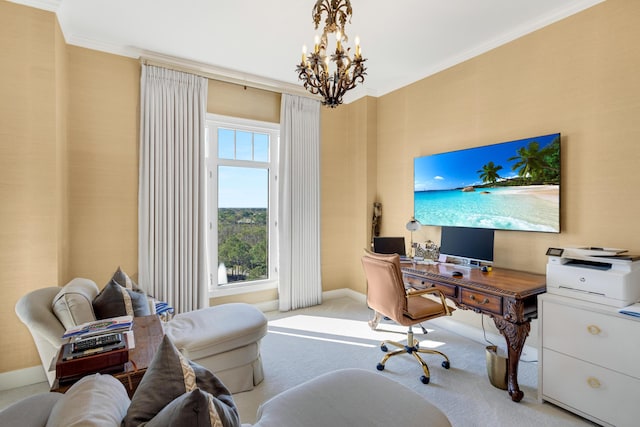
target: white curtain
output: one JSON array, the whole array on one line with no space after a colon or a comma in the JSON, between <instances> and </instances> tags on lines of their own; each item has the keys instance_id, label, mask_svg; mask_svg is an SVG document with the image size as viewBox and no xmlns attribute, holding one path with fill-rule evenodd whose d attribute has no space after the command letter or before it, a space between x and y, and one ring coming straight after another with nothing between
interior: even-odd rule
<instances>
[{"instance_id":1,"label":"white curtain","mask_svg":"<svg viewBox=\"0 0 640 427\"><path fill-rule=\"evenodd\" d=\"M168 302L179 313L208 306L207 264L206 259L205 175L204 140L207 92L207 78L143 64L141 79L141 98L139 192L139 285L155 298Z\"/></svg>"},{"instance_id":2,"label":"white curtain","mask_svg":"<svg viewBox=\"0 0 640 427\"><path fill-rule=\"evenodd\" d=\"M320 102L316 100L283 93L281 107L280 167L279 180L280 189L279 258L279 310L286 311L321 304L322 297L320 251Z\"/></svg>"}]
</instances>

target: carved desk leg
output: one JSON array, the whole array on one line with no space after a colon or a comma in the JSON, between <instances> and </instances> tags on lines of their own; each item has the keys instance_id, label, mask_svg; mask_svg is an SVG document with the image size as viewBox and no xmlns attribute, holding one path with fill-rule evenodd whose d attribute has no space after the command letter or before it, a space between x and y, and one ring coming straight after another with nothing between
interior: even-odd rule
<instances>
[{"instance_id":1,"label":"carved desk leg","mask_svg":"<svg viewBox=\"0 0 640 427\"><path fill-rule=\"evenodd\" d=\"M507 376L508 391L513 401L518 402L522 399L524 394L519 388L517 378L519 361L526 338L530 330L530 322L518 323L512 323L501 317L494 317L494 322L501 333L505 338L507 344L508 356L508 378Z\"/></svg>"}]
</instances>

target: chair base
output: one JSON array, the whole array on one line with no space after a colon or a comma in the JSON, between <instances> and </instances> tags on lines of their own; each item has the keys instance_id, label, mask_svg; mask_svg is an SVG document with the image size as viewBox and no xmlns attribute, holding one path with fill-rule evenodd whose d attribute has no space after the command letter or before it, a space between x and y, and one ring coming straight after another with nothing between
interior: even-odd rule
<instances>
[{"instance_id":1,"label":"chair base","mask_svg":"<svg viewBox=\"0 0 640 427\"><path fill-rule=\"evenodd\" d=\"M423 369L424 375L420 377L420 381L424 384L428 384L430 381L430 372L428 366L420 356L419 353L426 354L436 354L441 356L445 359L442 363L441 366L446 369L450 369L450 360L445 354L437 350L425 349L419 347L419 341L414 338L413 332L410 326L407 335L407 344L403 344L399 342L388 340L383 341L380 345L382 351L387 352L388 350L387 344L397 347L397 349L385 355L377 365L377 369L381 371L384 370L385 364L391 357L405 353L413 355L415 359L419 362Z\"/></svg>"}]
</instances>

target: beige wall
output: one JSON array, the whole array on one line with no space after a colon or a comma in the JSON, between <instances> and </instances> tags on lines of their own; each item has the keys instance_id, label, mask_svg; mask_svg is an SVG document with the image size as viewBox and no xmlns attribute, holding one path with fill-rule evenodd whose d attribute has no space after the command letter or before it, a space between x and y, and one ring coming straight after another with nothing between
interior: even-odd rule
<instances>
[{"instance_id":1,"label":"beige wall","mask_svg":"<svg viewBox=\"0 0 640 427\"><path fill-rule=\"evenodd\" d=\"M56 213L58 217L57 251L58 255L57 277L59 283L65 279L69 268L68 259L69 244L68 199L69 195L68 182L67 142L68 138L67 120L68 116L68 92L67 47L61 30L56 19L55 44L55 59L56 81L55 107L56 133L56 159L57 169L56 186L59 190L56 199Z\"/></svg>"},{"instance_id":2,"label":"beige wall","mask_svg":"<svg viewBox=\"0 0 640 427\"><path fill-rule=\"evenodd\" d=\"M101 287L105 285L118 266L133 275L137 275L137 223L139 90L140 66L137 60L103 53L69 45L68 52L69 94L68 121L68 169L69 201L68 206L69 246L68 275L58 284L62 285L74 277L86 277L92 279Z\"/></svg>"},{"instance_id":3,"label":"beige wall","mask_svg":"<svg viewBox=\"0 0 640 427\"><path fill-rule=\"evenodd\" d=\"M280 106L281 94L249 87L213 80L209 80L207 110L209 113L274 123L279 123L280 119Z\"/></svg>"},{"instance_id":4,"label":"beige wall","mask_svg":"<svg viewBox=\"0 0 640 427\"><path fill-rule=\"evenodd\" d=\"M0 258L1 262L0 293L12 309L20 296L34 289L64 284L74 277L89 277L102 288L118 266L137 278L137 215L140 64L137 60L67 45L53 13L0 1L0 57L3 73L0 79L0 213ZM278 123L280 110L280 94L210 80L208 112ZM15 351L0 353L0 373L40 364L30 335L11 309L0 312L0 340ZM240 300L253 303L277 299L277 291L265 291L242 297L228 297L212 300L214 304Z\"/></svg>"},{"instance_id":5,"label":"beige wall","mask_svg":"<svg viewBox=\"0 0 640 427\"><path fill-rule=\"evenodd\" d=\"M637 218L640 209L638 165L640 161L640 45L635 41L640 40L640 2L629 0L610 0L588 10L378 99L378 146L377 191L383 206L382 234L410 236L403 227L413 212L413 157L557 132L562 132L562 229L560 234L497 231L495 235L495 263L499 266L545 273L545 251L550 246L587 245L621 247L640 254L640 222ZM440 228L425 227L418 233L419 241L439 240ZM479 316L457 310L455 315L477 325ZM528 343L535 343L535 332Z\"/></svg>"},{"instance_id":6,"label":"beige wall","mask_svg":"<svg viewBox=\"0 0 640 427\"><path fill-rule=\"evenodd\" d=\"M609 1L379 99L377 189L386 216L383 220L383 233L388 234L408 233L403 229L413 210L413 157L557 132L562 132L562 232L558 234L496 231L495 263L500 266L545 273L546 247L579 244L621 247L640 253L640 223L636 218L640 200L636 195L640 177L636 170L639 159L640 118L640 45L632 41L640 39L640 2L616 0ZM439 240L439 227L425 227L420 238Z\"/></svg>"},{"instance_id":7,"label":"beige wall","mask_svg":"<svg viewBox=\"0 0 640 427\"><path fill-rule=\"evenodd\" d=\"M1 1L0 6L0 93L0 291L6 306L0 313L0 343L5 350L0 352L0 372L23 367L37 365L39 361L28 331L17 320L13 308L20 295L45 285L57 283L59 264L63 262L59 234L64 230L60 215L65 196L62 182L64 174L63 161L59 155L64 143L64 97L57 99L57 93L64 90L64 70L57 69L61 56L60 31L52 14Z\"/></svg>"},{"instance_id":8,"label":"beige wall","mask_svg":"<svg viewBox=\"0 0 640 427\"><path fill-rule=\"evenodd\" d=\"M370 224L372 212L370 208L375 195L377 100L373 98L365 98L333 110L323 108L321 134L322 145L321 170L321 209L322 279L324 291L349 288L365 294L366 288L363 278L360 260L364 248L369 246Z\"/></svg>"}]
</instances>

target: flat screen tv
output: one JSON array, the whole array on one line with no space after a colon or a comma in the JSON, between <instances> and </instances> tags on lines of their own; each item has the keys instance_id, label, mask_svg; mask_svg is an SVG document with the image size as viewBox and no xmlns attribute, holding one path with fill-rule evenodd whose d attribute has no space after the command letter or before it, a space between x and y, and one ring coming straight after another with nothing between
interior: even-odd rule
<instances>
[{"instance_id":1,"label":"flat screen tv","mask_svg":"<svg viewBox=\"0 0 640 427\"><path fill-rule=\"evenodd\" d=\"M414 217L424 225L447 226L560 233L560 133L559 133L414 158Z\"/></svg>"},{"instance_id":2,"label":"flat screen tv","mask_svg":"<svg viewBox=\"0 0 640 427\"><path fill-rule=\"evenodd\" d=\"M490 229L458 227L442 227L441 234L441 239L440 254L459 259L464 264L472 266L482 263L492 263L494 251L494 230Z\"/></svg>"}]
</instances>

